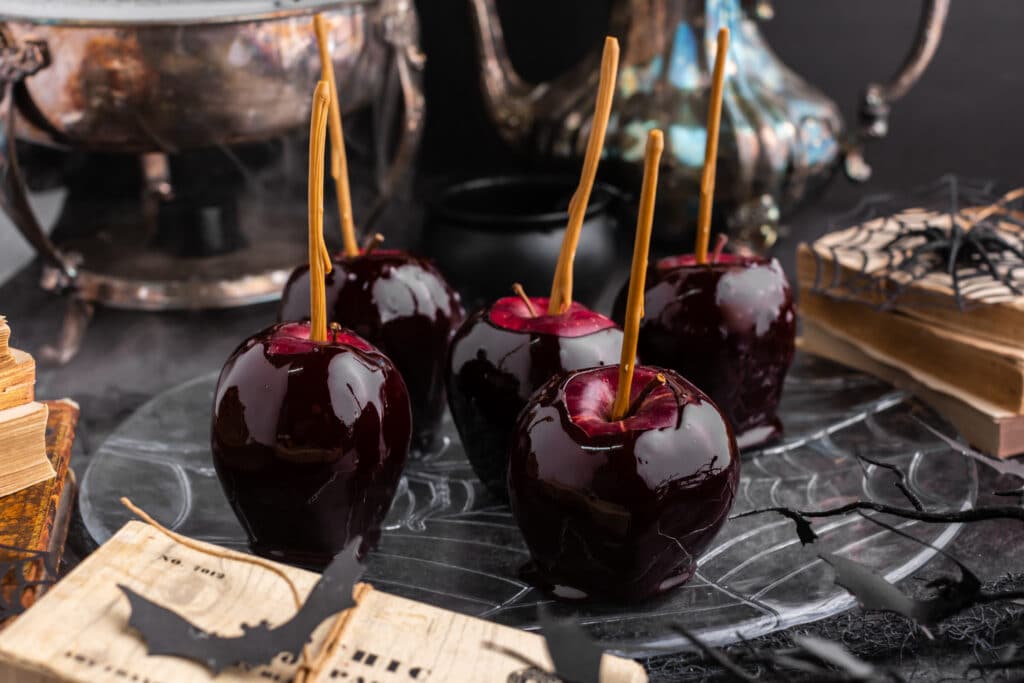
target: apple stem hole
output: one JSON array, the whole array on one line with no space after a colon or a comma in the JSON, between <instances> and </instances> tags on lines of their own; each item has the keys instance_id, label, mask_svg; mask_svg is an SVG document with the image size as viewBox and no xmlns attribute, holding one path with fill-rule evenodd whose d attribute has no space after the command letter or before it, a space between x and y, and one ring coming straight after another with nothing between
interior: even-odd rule
<instances>
[{"instance_id":1,"label":"apple stem hole","mask_svg":"<svg viewBox=\"0 0 1024 683\"><path fill-rule=\"evenodd\" d=\"M606 37L602 59L598 94L579 185L569 204L569 220L556 267L548 309L548 315L559 315L567 311L572 302L574 260L584 219L595 180L609 122L616 84L620 50L618 41L613 37Z\"/></svg>"},{"instance_id":2,"label":"apple stem hole","mask_svg":"<svg viewBox=\"0 0 1024 683\"><path fill-rule=\"evenodd\" d=\"M328 37L328 27L324 16L318 13L314 17L314 27L317 39L321 69L321 79L329 84L330 94L329 121L331 160L331 175L335 183L340 221L345 255L351 258L358 256L359 252L355 234L346 150L335 75Z\"/></svg>"},{"instance_id":3,"label":"apple stem hole","mask_svg":"<svg viewBox=\"0 0 1024 683\"><path fill-rule=\"evenodd\" d=\"M717 48L709 99L705 156L700 187L700 198L695 256L696 263L702 265L707 263L714 192L723 95L724 76L730 35L729 29L724 27L719 30L717 37Z\"/></svg>"},{"instance_id":4,"label":"apple stem hole","mask_svg":"<svg viewBox=\"0 0 1024 683\"><path fill-rule=\"evenodd\" d=\"M659 373L649 381L630 404L625 414L621 419L634 415L655 390L667 384L667 380L663 373Z\"/></svg>"}]
</instances>

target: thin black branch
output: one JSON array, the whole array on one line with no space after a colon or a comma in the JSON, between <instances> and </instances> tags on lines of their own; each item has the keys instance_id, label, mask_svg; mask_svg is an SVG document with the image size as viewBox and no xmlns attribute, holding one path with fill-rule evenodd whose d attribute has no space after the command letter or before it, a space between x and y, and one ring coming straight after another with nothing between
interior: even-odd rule
<instances>
[{"instance_id":1,"label":"thin black branch","mask_svg":"<svg viewBox=\"0 0 1024 683\"><path fill-rule=\"evenodd\" d=\"M795 515L806 518L819 518L844 515L856 511L867 510L930 523L966 523L999 519L1009 519L1024 521L1024 508L1013 506L998 506L982 507L959 511L936 512L898 507L870 501L855 501L841 506L820 510L796 510L786 507L769 507L732 515L729 519L735 519L767 513L777 513L791 518Z\"/></svg>"},{"instance_id":2,"label":"thin black branch","mask_svg":"<svg viewBox=\"0 0 1024 683\"><path fill-rule=\"evenodd\" d=\"M911 490L907 484L906 473L899 467L890 463L886 463L877 461L862 454L855 452L855 457L869 464L893 472L897 477L897 481L893 484L907 499L916 510L921 511L925 509L919 497Z\"/></svg>"}]
</instances>

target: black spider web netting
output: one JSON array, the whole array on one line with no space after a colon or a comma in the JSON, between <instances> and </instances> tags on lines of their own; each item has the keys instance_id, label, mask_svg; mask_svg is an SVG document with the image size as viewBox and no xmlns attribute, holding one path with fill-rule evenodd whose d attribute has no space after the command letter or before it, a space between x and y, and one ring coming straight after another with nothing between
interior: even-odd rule
<instances>
[{"instance_id":1,"label":"black spider web netting","mask_svg":"<svg viewBox=\"0 0 1024 683\"><path fill-rule=\"evenodd\" d=\"M811 290L832 298L866 303L881 309L893 307L945 307L963 310L982 305L1009 301L1024 294L1024 188L1003 193L994 182L964 179L948 175L906 194L876 194L831 222L831 232L815 243L810 251L814 260Z\"/></svg>"}]
</instances>

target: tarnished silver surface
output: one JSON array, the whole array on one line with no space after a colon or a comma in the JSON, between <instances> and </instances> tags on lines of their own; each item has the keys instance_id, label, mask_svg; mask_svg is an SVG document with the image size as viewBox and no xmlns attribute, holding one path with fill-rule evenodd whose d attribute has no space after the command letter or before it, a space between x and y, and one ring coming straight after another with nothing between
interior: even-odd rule
<instances>
[{"instance_id":1,"label":"tarnished silver surface","mask_svg":"<svg viewBox=\"0 0 1024 683\"><path fill-rule=\"evenodd\" d=\"M817 557L820 552L836 553L860 562L891 581L910 576L957 536L960 525L931 525L884 516L880 517L906 535L892 533L857 513L814 520L819 542L803 548L791 521L773 514L730 520L700 559L698 574L687 584L663 596L636 605L556 603L521 579L519 568L530 558L509 508L490 499L473 474L449 419L443 449L410 460L393 504L380 547L371 554L366 578L383 590L521 628L536 629L538 605L547 604L559 615L577 620L604 646L632 656L683 650L688 643L671 626L679 622L709 642L722 644L825 618L854 606L855 599L834 583L831 569ZM966 509L974 503L978 489L976 464L933 430L955 437L949 426L916 400L872 378L799 353L787 382L780 412L787 434L780 444L743 456L735 513L776 505L822 510L863 498L907 507L892 472L853 457L856 453L905 470L909 487L928 509ZM216 480L209 448L210 407L217 375L210 374L177 387L143 406L109 437L92 457L81 487L81 511L88 531L102 543L130 518L118 501L126 493L159 521L188 536L244 550L246 539Z\"/></svg>"},{"instance_id":2,"label":"tarnished silver surface","mask_svg":"<svg viewBox=\"0 0 1024 683\"><path fill-rule=\"evenodd\" d=\"M377 0L292 0L286 3L279 0L5 0L0 6L0 20L27 20L35 22L54 22L66 25L86 25L155 24L175 25L184 23L215 22L227 23L245 19L291 16L361 4L373 4Z\"/></svg>"},{"instance_id":3,"label":"tarnished silver surface","mask_svg":"<svg viewBox=\"0 0 1024 683\"><path fill-rule=\"evenodd\" d=\"M14 45L36 40L48 46L51 65L25 80L25 99L19 103L18 136L35 142L92 151L144 153L158 151L167 153L202 146L264 140L307 123L311 93L321 73L316 41L309 16L290 16L232 23L200 23L180 25L86 26L9 21L4 28ZM381 31L386 13L400 3L389 0L372 4L352 4L326 12L342 108L348 112L370 103L381 92L387 74L388 48Z\"/></svg>"},{"instance_id":4,"label":"tarnished silver surface","mask_svg":"<svg viewBox=\"0 0 1024 683\"><path fill-rule=\"evenodd\" d=\"M836 104L784 66L765 42L752 16L765 19L773 14L770 3L747 0L614 0L608 32L622 42L621 70L605 151L628 185L638 187L647 132L657 126L666 132L666 151L662 163L659 215L667 229L680 232L694 220L704 154L707 101L719 28L728 27L731 32L719 149L716 203L727 214L740 237L757 247L775 239L763 218L790 209L831 177L847 149L854 151L850 171L865 180L870 170L860 154L861 139L885 135L888 107L914 84L936 52L950 0L926 0L916 42L904 65L889 83L871 85L865 98L863 127L847 130ZM589 129L600 55L592 53L567 73L550 83L529 85L516 74L507 53L495 0L471 0L481 57L479 68L488 109L504 138L515 146L532 145L542 157L581 157Z\"/></svg>"}]
</instances>

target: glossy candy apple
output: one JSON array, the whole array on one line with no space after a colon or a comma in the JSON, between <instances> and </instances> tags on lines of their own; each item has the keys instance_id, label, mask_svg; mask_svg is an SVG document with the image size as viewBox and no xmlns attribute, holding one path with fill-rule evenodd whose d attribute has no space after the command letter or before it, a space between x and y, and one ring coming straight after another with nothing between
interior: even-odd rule
<instances>
[{"instance_id":1,"label":"glossy candy apple","mask_svg":"<svg viewBox=\"0 0 1024 683\"><path fill-rule=\"evenodd\" d=\"M645 366L636 368L632 383L634 402L623 420L610 419L618 385L618 366L573 371L552 380L537 392L519 417L516 437L510 453L508 480L512 508L533 558L533 571L542 586L565 598L601 597L628 602L661 593L688 580L696 569L696 560L726 520L736 492L739 475L738 450L731 430L720 410L699 390L674 372ZM664 384L655 379L662 372Z\"/></svg>"},{"instance_id":2,"label":"glossy candy apple","mask_svg":"<svg viewBox=\"0 0 1024 683\"><path fill-rule=\"evenodd\" d=\"M228 359L218 381L213 408L212 443L216 471L229 501L247 533L253 552L295 564L321 568L355 536L363 536L362 553L376 544L408 455L411 427L409 400L403 379L387 357L358 336L335 325L328 332L326 342L311 341L309 323L286 323L273 326L245 341Z\"/></svg>"},{"instance_id":3,"label":"glossy candy apple","mask_svg":"<svg viewBox=\"0 0 1024 683\"><path fill-rule=\"evenodd\" d=\"M610 319L574 302L563 315L534 315L522 298L506 297L469 317L452 340L449 359L448 388L449 405L467 455L476 473L490 491L502 499L507 497L506 477L508 450L513 438L516 418L534 391L552 377L566 371L617 362L623 334ZM542 297L531 297L534 311L547 311L549 299Z\"/></svg>"},{"instance_id":4,"label":"glossy candy apple","mask_svg":"<svg viewBox=\"0 0 1024 683\"><path fill-rule=\"evenodd\" d=\"M333 270L326 275L326 295L328 318L341 324L372 343L390 358L406 382L412 407L415 446L428 449L435 437L445 403L444 382L445 360L450 339L465 317L459 296L430 262L402 251L376 249L350 258L341 253L332 259ZM294 270L285 288L278 317L280 321L301 320L309 316L309 266L305 265Z\"/></svg>"},{"instance_id":5,"label":"glossy candy apple","mask_svg":"<svg viewBox=\"0 0 1024 683\"><path fill-rule=\"evenodd\" d=\"M707 393L729 419L741 447L755 446L780 434L782 426L776 414L785 377L795 352L796 313L790 286L778 261L722 254L714 261L698 266L692 255L660 259L648 275L645 297L645 316L640 329L638 352L644 362L673 369ZM615 306L614 318L621 319L625 305L625 292Z\"/></svg>"}]
</instances>

